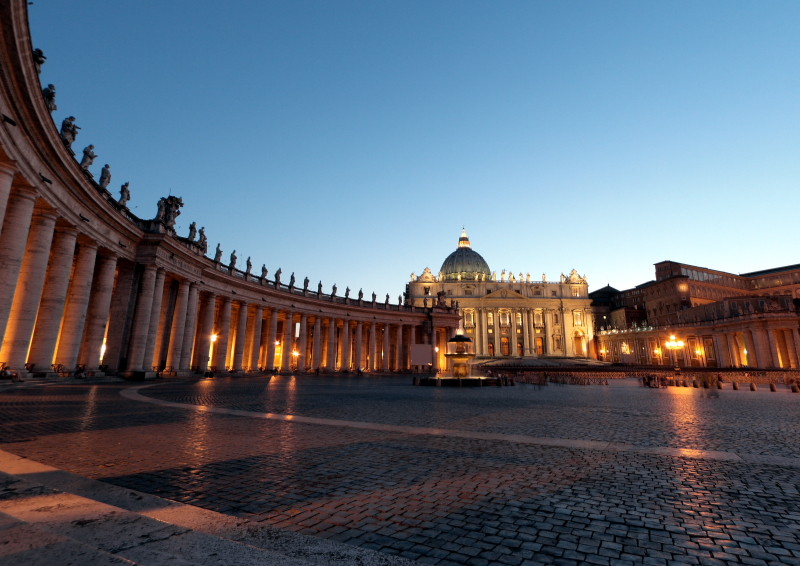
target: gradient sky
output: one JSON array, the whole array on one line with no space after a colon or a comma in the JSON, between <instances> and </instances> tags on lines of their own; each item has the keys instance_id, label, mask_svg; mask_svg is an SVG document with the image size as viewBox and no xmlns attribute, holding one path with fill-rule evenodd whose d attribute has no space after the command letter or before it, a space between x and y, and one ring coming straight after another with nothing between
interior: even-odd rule
<instances>
[{"instance_id":1,"label":"gradient sky","mask_svg":"<svg viewBox=\"0 0 800 566\"><path fill-rule=\"evenodd\" d=\"M458 1L72 0L65 2L36 1L29 8L34 45L46 51L41 81L57 85L56 123L73 114L82 129L73 148L96 145L95 177L104 163L112 165L114 195L122 182L130 181L132 212L143 218L154 218L159 196L180 195L186 203L175 227L185 236L191 220L206 228L211 251L221 241L225 259L234 248L241 263L250 255L257 273L264 262L272 275L277 268L324 285L398 297L410 276L428 266L436 273L465 226L474 247L498 273L504 269L554 279L574 268L588 277L591 291L608 284L623 290L654 278L653 263L668 259L738 273L800 263L796 234L800 172L800 1Z\"/></svg>"}]
</instances>

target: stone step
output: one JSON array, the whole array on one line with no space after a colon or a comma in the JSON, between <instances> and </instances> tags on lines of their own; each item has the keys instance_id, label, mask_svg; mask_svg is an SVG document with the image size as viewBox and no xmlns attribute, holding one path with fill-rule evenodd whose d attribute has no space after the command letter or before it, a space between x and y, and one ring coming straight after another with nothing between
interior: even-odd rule
<instances>
[{"instance_id":1,"label":"stone step","mask_svg":"<svg viewBox=\"0 0 800 566\"><path fill-rule=\"evenodd\" d=\"M310 537L172 501L82 477L4 452L0 450L0 512L3 516L0 525L0 564L85 564L196 565L323 566L368 565L383 566L410 565L411 561L332 541ZM74 555L84 557L73 562L65 559Z\"/></svg>"}]
</instances>

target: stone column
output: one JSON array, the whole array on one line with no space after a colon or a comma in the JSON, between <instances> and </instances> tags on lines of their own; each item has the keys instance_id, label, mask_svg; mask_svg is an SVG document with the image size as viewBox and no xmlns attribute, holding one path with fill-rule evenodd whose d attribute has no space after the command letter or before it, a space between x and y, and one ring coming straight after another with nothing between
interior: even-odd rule
<instances>
[{"instance_id":1,"label":"stone column","mask_svg":"<svg viewBox=\"0 0 800 566\"><path fill-rule=\"evenodd\" d=\"M189 291L189 282L186 280L180 280L178 286L178 290L172 317L167 353L166 364L167 369L173 371L178 371L182 352L183 338L185 330Z\"/></svg>"},{"instance_id":2,"label":"stone column","mask_svg":"<svg viewBox=\"0 0 800 566\"><path fill-rule=\"evenodd\" d=\"M793 328L793 329L786 331L790 333L791 339L792 344L787 346L793 349L794 354L793 359L795 364L792 368L797 368L800 364L800 335L797 328Z\"/></svg>"},{"instance_id":3,"label":"stone column","mask_svg":"<svg viewBox=\"0 0 800 566\"><path fill-rule=\"evenodd\" d=\"M386 372L390 371L391 367L391 355L390 326L387 322L384 326L383 343L383 347L381 367L382 371Z\"/></svg>"},{"instance_id":4,"label":"stone column","mask_svg":"<svg viewBox=\"0 0 800 566\"><path fill-rule=\"evenodd\" d=\"M116 373L127 368L127 352L131 329L132 315L130 309L134 304L133 294L135 274L135 264L118 259L116 269L117 273L109 311L108 326L105 336L106 349L101 363L108 368L109 373Z\"/></svg>"},{"instance_id":5,"label":"stone column","mask_svg":"<svg viewBox=\"0 0 800 566\"><path fill-rule=\"evenodd\" d=\"M375 320L370 325L368 339L368 345L369 359L368 368L370 371L374 371L378 369L377 358L377 330Z\"/></svg>"},{"instance_id":6,"label":"stone column","mask_svg":"<svg viewBox=\"0 0 800 566\"><path fill-rule=\"evenodd\" d=\"M36 194L33 190L16 186L13 193L9 199L0 240L0 287L0 343L4 342L4 336L13 301L32 218Z\"/></svg>"},{"instance_id":7,"label":"stone column","mask_svg":"<svg viewBox=\"0 0 800 566\"><path fill-rule=\"evenodd\" d=\"M243 361L247 332L248 304L242 300L239 305L238 314L236 321L236 335L234 345L232 366L235 371L241 371L243 368Z\"/></svg>"},{"instance_id":8,"label":"stone column","mask_svg":"<svg viewBox=\"0 0 800 566\"><path fill-rule=\"evenodd\" d=\"M144 356L148 334L156 277L156 266L147 264L144 269L138 291L136 304L129 345L127 370L134 371L151 368L144 368Z\"/></svg>"},{"instance_id":9,"label":"stone column","mask_svg":"<svg viewBox=\"0 0 800 566\"><path fill-rule=\"evenodd\" d=\"M11 164L5 163L0 163L0 232L4 224L4 219L14 177L16 170Z\"/></svg>"},{"instance_id":10,"label":"stone column","mask_svg":"<svg viewBox=\"0 0 800 566\"><path fill-rule=\"evenodd\" d=\"M216 311L216 295L209 293L206 299L197 343L198 353L196 357L198 369L201 373L207 371L209 366L209 356L211 344L211 336L214 331L214 322Z\"/></svg>"},{"instance_id":11,"label":"stone column","mask_svg":"<svg viewBox=\"0 0 800 566\"><path fill-rule=\"evenodd\" d=\"M49 316L36 319L28 359L39 370L48 371L53 361L71 273L77 235L77 230L72 227L58 227L55 231L55 235L51 250L41 300L37 310L43 313L47 312Z\"/></svg>"},{"instance_id":12,"label":"stone column","mask_svg":"<svg viewBox=\"0 0 800 566\"><path fill-rule=\"evenodd\" d=\"M726 343L726 336L723 334L714 334L712 338L715 350L718 367L722 368L725 367L730 367L729 354Z\"/></svg>"},{"instance_id":13,"label":"stone column","mask_svg":"<svg viewBox=\"0 0 800 566\"><path fill-rule=\"evenodd\" d=\"M327 341L328 345L327 350L327 360L326 369L331 372L336 370L336 328L337 324L335 318L331 317L327 326Z\"/></svg>"},{"instance_id":14,"label":"stone column","mask_svg":"<svg viewBox=\"0 0 800 566\"><path fill-rule=\"evenodd\" d=\"M263 307L260 305L256 305L254 309L253 316L252 331L250 332L251 340L249 361L250 371L257 371L261 364L261 345L262 337L263 315Z\"/></svg>"},{"instance_id":15,"label":"stone column","mask_svg":"<svg viewBox=\"0 0 800 566\"><path fill-rule=\"evenodd\" d=\"M501 342L501 329L499 311L498 309L492 309L494 321L493 335L494 351L495 357L502 357Z\"/></svg>"},{"instance_id":16,"label":"stone column","mask_svg":"<svg viewBox=\"0 0 800 566\"><path fill-rule=\"evenodd\" d=\"M764 368L769 367L777 367L777 360L773 360L770 345L770 341L765 328L759 328L752 331L753 339L756 349L756 356L758 367Z\"/></svg>"},{"instance_id":17,"label":"stone column","mask_svg":"<svg viewBox=\"0 0 800 566\"><path fill-rule=\"evenodd\" d=\"M343 371L350 371L351 362L351 358L350 335L351 331L350 322L348 319L344 319L343 324L341 340L342 344L341 369Z\"/></svg>"},{"instance_id":18,"label":"stone column","mask_svg":"<svg viewBox=\"0 0 800 566\"><path fill-rule=\"evenodd\" d=\"M82 343L88 305L90 299L95 265L97 254L97 244L94 240L80 243L72 279L70 286L57 348L56 363L62 364L68 371L75 368L80 347Z\"/></svg>"},{"instance_id":19,"label":"stone column","mask_svg":"<svg viewBox=\"0 0 800 566\"><path fill-rule=\"evenodd\" d=\"M159 330L161 326L162 316L161 317L163 299L165 291L164 286L166 274L163 269L158 268L156 274L147 335L147 342L145 347L144 360L145 369L149 370L154 366L160 365L160 340L162 336Z\"/></svg>"},{"instance_id":20,"label":"stone column","mask_svg":"<svg viewBox=\"0 0 800 566\"><path fill-rule=\"evenodd\" d=\"M232 302L230 298L226 297L222 297L222 301L220 309L220 315L216 333L217 337L214 347L214 361L213 365L216 367L216 371L223 372L227 372L228 354L228 350L230 341L231 327L231 318Z\"/></svg>"},{"instance_id":21,"label":"stone column","mask_svg":"<svg viewBox=\"0 0 800 566\"><path fill-rule=\"evenodd\" d=\"M275 360L277 334L278 312L274 307L271 311L269 322L269 327L267 341L267 354L265 363L266 365L266 370L269 371L276 367Z\"/></svg>"},{"instance_id":22,"label":"stone column","mask_svg":"<svg viewBox=\"0 0 800 566\"><path fill-rule=\"evenodd\" d=\"M773 363L773 367L782 368L789 367L787 356L789 356L785 349L785 341L783 341L782 330L778 329L772 329L768 328L764 330L764 337L767 342L767 348L771 354L771 358ZM782 352L781 349L782 342L784 347Z\"/></svg>"},{"instance_id":23,"label":"stone column","mask_svg":"<svg viewBox=\"0 0 800 566\"><path fill-rule=\"evenodd\" d=\"M108 323L117 265L117 257L110 253L99 254L99 259L86 320L84 337L79 356L79 364L84 365L87 370L98 370L100 365L103 343L106 333L106 328Z\"/></svg>"},{"instance_id":24,"label":"stone column","mask_svg":"<svg viewBox=\"0 0 800 566\"><path fill-rule=\"evenodd\" d=\"M355 344L355 349L356 363L355 361L356 370L363 369L364 365L363 354L363 322L358 320L356 325Z\"/></svg>"},{"instance_id":25,"label":"stone column","mask_svg":"<svg viewBox=\"0 0 800 566\"><path fill-rule=\"evenodd\" d=\"M432 363L432 368L435 376L440 368L439 359L439 352L436 350L439 346L439 328L433 327L431 335L431 350L433 365Z\"/></svg>"},{"instance_id":26,"label":"stone column","mask_svg":"<svg viewBox=\"0 0 800 566\"><path fill-rule=\"evenodd\" d=\"M307 362L308 315L302 312L300 322L300 334L297 348L299 355L297 358L297 372L303 372L306 370Z\"/></svg>"},{"instance_id":27,"label":"stone column","mask_svg":"<svg viewBox=\"0 0 800 566\"><path fill-rule=\"evenodd\" d=\"M480 308L479 318L480 330L480 346L479 355L488 356L488 349L489 339L488 328L487 313L485 308Z\"/></svg>"},{"instance_id":28,"label":"stone column","mask_svg":"<svg viewBox=\"0 0 800 566\"><path fill-rule=\"evenodd\" d=\"M0 355L0 360L5 361L8 367L20 371L24 369L45 281L45 276L56 219L55 212L35 212L29 234L17 288L12 305ZM49 363L41 369L49 371Z\"/></svg>"},{"instance_id":29,"label":"stone column","mask_svg":"<svg viewBox=\"0 0 800 566\"><path fill-rule=\"evenodd\" d=\"M281 371L289 371L291 368L291 355L293 348L293 325L294 327L293 320L294 313L290 312L286 312L286 320L284 326L282 352Z\"/></svg>"},{"instance_id":30,"label":"stone column","mask_svg":"<svg viewBox=\"0 0 800 566\"><path fill-rule=\"evenodd\" d=\"M404 325L400 324L397 325L396 340L396 348L395 357L396 355L395 370L398 371L404 371L406 368L404 361L403 350L404 345L403 342L403 335Z\"/></svg>"},{"instance_id":31,"label":"stone column","mask_svg":"<svg viewBox=\"0 0 800 566\"><path fill-rule=\"evenodd\" d=\"M313 334L312 355L312 370L319 370L323 364L321 359L322 349L322 319L318 314L315 319Z\"/></svg>"},{"instance_id":32,"label":"stone column","mask_svg":"<svg viewBox=\"0 0 800 566\"><path fill-rule=\"evenodd\" d=\"M191 283L189 287L189 292L184 335L180 359L178 363L179 370L190 370L194 347L196 340L198 310L199 288L196 283Z\"/></svg>"}]
</instances>

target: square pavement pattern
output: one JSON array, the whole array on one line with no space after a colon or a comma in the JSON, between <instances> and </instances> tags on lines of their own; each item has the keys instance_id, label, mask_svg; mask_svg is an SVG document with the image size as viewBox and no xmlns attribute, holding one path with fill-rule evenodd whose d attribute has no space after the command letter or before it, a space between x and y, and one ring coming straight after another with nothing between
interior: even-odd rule
<instances>
[{"instance_id":1,"label":"square pavement pattern","mask_svg":"<svg viewBox=\"0 0 800 566\"><path fill-rule=\"evenodd\" d=\"M464 388L412 387L410 376L320 377L267 376L142 383L16 385L0 390L0 482L0 564L21 564L20 542L10 534L37 528L40 551L50 544L48 537L74 536L36 523L34 510L20 510L26 496L76 498L80 480L134 497L167 503L123 507L130 513L178 504L185 523L190 515L262 535L262 547L285 555L258 563L494 565L498 564L800 564L800 395L780 388L777 392L683 388L647 389L627 379L604 386L531 386ZM108 563L159 564L158 555L90 540L81 540L104 551ZM190 555L186 549L174 554L185 563L223 564L218 554ZM113 496L93 497L85 489L69 509L113 503ZM147 516L190 530L194 526L151 514ZM20 457L39 471L24 474ZM328 544L316 554L296 550Z\"/></svg>"}]
</instances>

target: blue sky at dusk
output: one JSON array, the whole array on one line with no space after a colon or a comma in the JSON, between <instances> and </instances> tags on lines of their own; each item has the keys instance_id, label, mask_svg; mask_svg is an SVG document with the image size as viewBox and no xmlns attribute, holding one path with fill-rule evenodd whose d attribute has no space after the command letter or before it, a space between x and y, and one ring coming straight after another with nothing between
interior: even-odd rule
<instances>
[{"instance_id":1,"label":"blue sky at dusk","mask_svg":"<svg viewBox=\"0 0 800 566\"><path fill-rule=\"evenodd\" d=\"M111 164L113 192L129 180L133 213L153 218L159 196L182 195L185 205L176 227L185 236L191 220L206 228L211 250L221 241L225 259L234 248L241 264L251 255L256 273L262 264L324 285L398 297L410 275L428 266L435 272L456 246L462 225L491 268L554 278L574 268L588 277L592 291L608 283L622 290L654 278L652 263L668 259L739 273L800 262L795 233L800 172L800 1L479 2L459 1L350 2L169 0L36 2L29 9L34 44L48 56L40 79L58 88L56 123L71 114L82 129L74 148L96 145L95 177L104 163Z\"/></svg>"}]
</instances>

